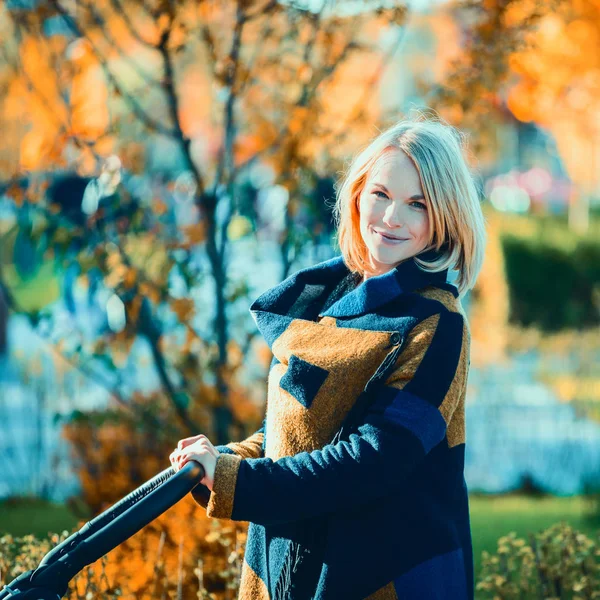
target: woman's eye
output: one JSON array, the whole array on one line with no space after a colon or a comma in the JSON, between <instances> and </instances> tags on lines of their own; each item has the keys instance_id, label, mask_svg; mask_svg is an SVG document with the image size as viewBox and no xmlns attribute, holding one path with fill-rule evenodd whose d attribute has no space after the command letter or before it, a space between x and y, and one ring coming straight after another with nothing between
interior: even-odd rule
<instances>
[{"instance_id":1,"label":"woman's eye","mask_svg":"<svg viewBox=\"0 0 600 600\"><path fill-rule=\"evenodd\" d=\"M422 209L426 209L426 205L421 202L417 201L415 201L411 204L416 204Z\"/></svg>"},{"instance_id":2,"label":"woman's eye","mask_svg":"<svg viewBox=\"0 0 600 600\"><path fill-rule=\"evenodd\" d=\"M387 199L387 195L383 192L378 190L375 190L374 193L375 195L380 194L382 194L383 197ZM379 197L381 197L380 195Z\"/></svg>"}]
</instances>

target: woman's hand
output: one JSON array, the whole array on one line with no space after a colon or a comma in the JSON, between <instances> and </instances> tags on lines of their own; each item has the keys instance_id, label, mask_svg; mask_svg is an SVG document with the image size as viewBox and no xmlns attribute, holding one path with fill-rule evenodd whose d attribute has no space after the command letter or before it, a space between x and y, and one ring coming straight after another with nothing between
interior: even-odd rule
<instances>
[{"instance_id":1,"label":"woman's hand","mask_svg":"<svg viewBox=\"0 0 600 600\"><path fill-rule=\"evenodd\" d=\"M212 491L213 487L216 464L219 453L205 435L198 435L192 437L183 439L178 442L177 447L170 455L170 460L175 472L179 471L189 460L194 460L201 464L205 471L205 476L200 482Z\"/></svg>"}]
</instances>

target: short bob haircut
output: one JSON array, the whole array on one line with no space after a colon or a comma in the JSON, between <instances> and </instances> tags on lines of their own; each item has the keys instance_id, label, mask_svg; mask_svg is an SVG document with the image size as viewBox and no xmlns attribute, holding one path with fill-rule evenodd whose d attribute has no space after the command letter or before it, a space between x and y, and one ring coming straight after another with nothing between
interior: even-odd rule
<instances>
[{"instance_id":1,"label":"short bob haircut","mask_svg":"<svg viewBox=\"0 0 600 600\"><path fill-rule=\"evenodd\" d=\"M334 211L339 246L348 269L362 275L369 270L368 250L360 232L359 200L374 165L381 156L392 148L403 150L413 162L418 172L426 201L429 220L428 244L423 251L436 250L437 258L431 263L415 257L415 262L425 271L436 272L446 269L458 271L457 285L460 297L473 287L482 266L486 242L485 223L474 178L465 160L466 136L453 127L440 120L427 119L420 115L418 117L401 120L377 136L352 161L346 173L337 183Z\"/></svg>"}]
</instances>

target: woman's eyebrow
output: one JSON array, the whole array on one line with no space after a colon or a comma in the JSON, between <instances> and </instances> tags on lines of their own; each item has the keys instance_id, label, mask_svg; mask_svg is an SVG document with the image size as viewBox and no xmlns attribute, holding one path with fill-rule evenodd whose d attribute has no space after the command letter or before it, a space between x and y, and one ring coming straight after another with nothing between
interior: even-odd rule
<instances>
[{"instance_id":1,"label":"woman's eyebrow","mask_svg":"<svg viewBox=\"0 0 600 600\"><path fill-rule=\"evenodd\" d=\"M415 194L408 199L413 200L425 200L425 197L421 194ZM384 191L390 195L392 195L391 194L387 188L383 184L375 182L373 182L372 185L381 187Z\"/></svg>"}]
</instances>

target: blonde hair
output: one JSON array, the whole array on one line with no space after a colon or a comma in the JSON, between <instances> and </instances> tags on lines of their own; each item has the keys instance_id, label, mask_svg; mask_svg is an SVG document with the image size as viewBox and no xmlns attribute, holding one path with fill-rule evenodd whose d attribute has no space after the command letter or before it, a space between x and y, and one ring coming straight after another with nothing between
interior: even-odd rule
<instances>
[{"instance_id":1,"label":"blonde hair","mask_svg":"<svg viewBox=\"0 0 600 600\"><path fill-rule=\"evenodd\" d=\"M382 155L391 149L396 148L406 153L416 166L427 203L429 220L428 244L424 251L435 249L439 257L431 263L415 257L415 261L424 271L435 272L448 268L459 271L457 286L461 296L474 286L483 262L486 242L485 223L474 178L465 160L466 136L440 119L424 119L420 114L418 119L409 118L400 121L381 133L356 155L344 176L337 182L334 215L337 227L338 243L345 262L350 270L364 274L368 269L368 250L360 232L359 199L373 166Z\"/></svg>"}]
</instances>

